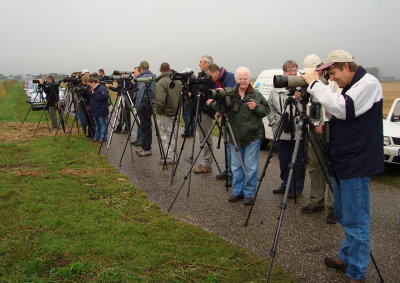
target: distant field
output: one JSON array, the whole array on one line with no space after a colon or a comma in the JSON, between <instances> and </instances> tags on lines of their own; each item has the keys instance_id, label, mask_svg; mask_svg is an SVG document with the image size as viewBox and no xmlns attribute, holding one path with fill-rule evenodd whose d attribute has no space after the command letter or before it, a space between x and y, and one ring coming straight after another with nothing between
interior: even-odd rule
<instances>
[{"instance_id":1,"label":"distant field","mask_svg":"<svg viewBox=\"0 0 400 283\"><path fill-rule=\"evenodd\" d=\"M383 82L382 84L384 100L383 103L383 113L384 117L386 117L394 100L397 98L400 98L400 82Z\"/></svg>"}]
</instances>

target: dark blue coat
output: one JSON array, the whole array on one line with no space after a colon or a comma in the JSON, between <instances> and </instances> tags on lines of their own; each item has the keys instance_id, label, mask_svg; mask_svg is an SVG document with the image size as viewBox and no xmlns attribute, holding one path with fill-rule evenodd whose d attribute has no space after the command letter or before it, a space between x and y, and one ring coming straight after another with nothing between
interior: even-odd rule
<instances>
[{"instance_id":1,"label":"dark blue coat","mask_svg":"<svg viewBox=\"0 0 400 283\"><path fill-rule=\"evenodd\" d=\"M109 96L107 90L103 85L99 84L94 88L89 105L90 107L90 114L93 116L108 116L109 112L108 104L108 100Z\"/></svg>"}]
</instances>

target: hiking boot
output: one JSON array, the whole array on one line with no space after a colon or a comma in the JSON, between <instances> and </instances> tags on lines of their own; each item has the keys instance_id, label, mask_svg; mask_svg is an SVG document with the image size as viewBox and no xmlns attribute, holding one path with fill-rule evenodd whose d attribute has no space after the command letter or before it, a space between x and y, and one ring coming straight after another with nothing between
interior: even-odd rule
<instances>
[{"instance_id":1,"label":"hiking boot","mask_svg":"<svg viewBox=\"0 0 400 283\"><path fill-rule=\"evenodd\" d=\"M131 142L131 145L133 145L137 147L141 146L144 144L140 141L136 140L137 141Z\"/></svg>"},{"instance_id":2,"label":"hiking boot","mask_svg":"<svg viewBox=\"0 0 400 283\"><path fill-rule=\"evenodd\" d=\"M137 154L138 154L143 151L145 150L142 148L139 149L134 152Z\"/></svg>"},{"instance_id":3,"label":"hiking boot","mask_svg":"<svg viewBox=\"0 0 400 283\"><path fill-rule=\"evenodd\" d=\"M227 172L225 171L222 172L216 175L216 179L219 180L225 180L226 178Z\"/></svg>"},{"instance_id":4,"label":"hiking boot","mask_svg":"<svg viewBox=\"0 0 400 283\"><path fill-rule=\"evenodd\" d=\"M211 167L200 165L197 167L193 168L193 172L197 174L200 174L205 173L212 172L212 167L210 166Z\"/></svg>"},{"instance_id":5,"label":"hiking boot","mask_svg":"<svg viewBox=\"0 0 400 283\"><path fill-rule=\"evenodd\" d=\"M320 212L324 210L324 206L317 206L310 204L301 208L301 213L307 213L307 214L309 213Z\"/></svg>"},{"instance_id":6,"label":"hiking boot","mask_svg":"<svg viewBox=\"0 0 400 283\"><path fill-rule=\"evenodd\" d=\"M329 211L327 215L326 214L325 222L328 224L333 224L337 223L337 221L334 215L334 212L333 211Z\"/></svg>"},{"instance_id":7,"label":"hiking boot","mask_svg":"<svg viewBox=\"0 0 400 283\"><path fill-rule=\"evenodd\" d=\"M228 200L230 202L235 202L239 201L245 197L242 195L231 195Z\"/></svg>"},{"instance_id":8,"label":"hiking boot","mask_svg":"<svg viewBox=\"0 0 400 283\"><path fill-rule=\"evenodd\" d=\"M252 205L253 203L253 197L245 197L244 201L244 205Z\"/></svg>"},{"instance_id":9,"label":"hiking boot","mask_svg":"<svg viewBox=\"0 0 400 283\"><path fill-rule=\"evenodd\" d=\"M340 271L345 272L347 271L348 264L343 263L338 257L325 257L324 262L326 266L333 268Z\"/></svg>"},{"instance_id":10,"label":"hiking boot","mask_svg":"<svg viewBox=\"0 0 400 283\"><path fill-rule=\"evenodd\" d=\"M284 194L285 190L283 189L280 188L282 187L278 187L278 188L273 190L273 194Z\"/></svg>"},{"instance_id":11,"label":"hiking boot","mask_svg":"<svg viewBox=\"0 0 400 283\"><path fill-rule=\"evenodd\" d=\"M140 157L151 156L152 154L151 148L150 150L143 150L138 153L139 158Z\"/></svg>"}]
</instances>

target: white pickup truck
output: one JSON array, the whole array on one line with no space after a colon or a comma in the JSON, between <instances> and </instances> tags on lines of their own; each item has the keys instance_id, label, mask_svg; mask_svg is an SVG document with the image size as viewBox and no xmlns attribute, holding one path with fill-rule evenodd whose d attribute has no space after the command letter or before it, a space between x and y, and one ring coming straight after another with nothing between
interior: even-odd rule
<instances>
[{"instance_id":1,"label":"white pickup truck","mask_svg":"<svg viewBox=\"0 0 400 283\"><path fill-rule=\"evenodd\" d=\"M385 163L400 164L400 98L397 98L393 103L391 108L386 119L383 119L384 145L384 159Z\"/></svg>"}]
</instances>

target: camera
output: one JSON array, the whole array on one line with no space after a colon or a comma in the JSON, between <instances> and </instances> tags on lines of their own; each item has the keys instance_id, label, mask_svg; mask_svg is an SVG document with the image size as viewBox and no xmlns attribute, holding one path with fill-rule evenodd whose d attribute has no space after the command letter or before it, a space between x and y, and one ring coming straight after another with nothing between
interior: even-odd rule
<instances>
[{"instance_id":1,"label":"camera","mask_svg":"<svg viewBox=\"0 0 400 283\"><path fill-rule=\"evenodd\" d=\"M40 80L35 79L37 80L32 80L33 83L38 84L40 83Z\"/></svg>"},{"instance_id":2,"label":"camera","mask_svg":"<svg viewBox=\"0 0 400 283\"><path fill-rule=\"evenodd\" d=\"M232 98L236 97L235 89L231 87L226 87L228 88L218 89L213 89L209 90L209 96L210 98L222 103L225 102L227 107L231 107L233 104L232 110L236 113L239 109L239 103L233 103L232 105Z\"/></svg>"},{"instance_id":3,"label":"camera","mask_svg":"<svg viewBox=\"0 0 400 283\"><path fill-rule=\"evenodd\" d=\"M193 71L186 73L176 73L178 72L173 73L170 75L170 79L173 81L178 80L182 81L182 83L186 82L192 77L193 73Z\"/></svg>"},{"instance_id":4,"label":"camera","mask_svg":"<svg viewBox=\"0 0 400 283\"><path fill-rule=\"evenodd\" d=\"M302 87L306 87L308 86L307 82L302 78L303 77L297 76L276 75L275 75L273 79L273 84L275 88L285 88L283 87L291 88ZM328 83L327 79L323 76L322 76L318 79L321 81L325 84L329 84Z\"/></svg>"}]
</instances>

